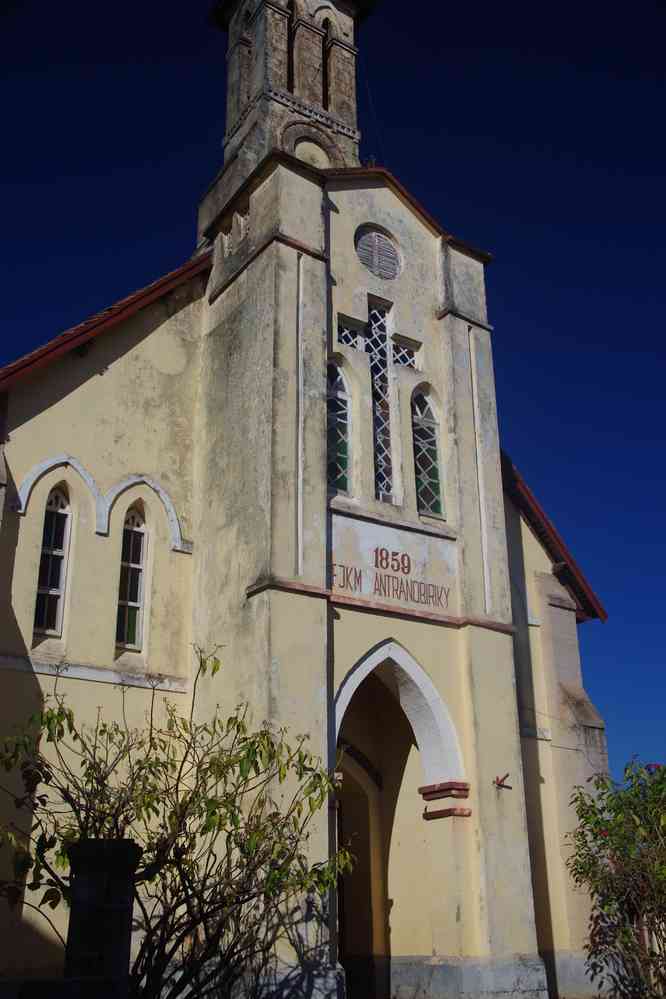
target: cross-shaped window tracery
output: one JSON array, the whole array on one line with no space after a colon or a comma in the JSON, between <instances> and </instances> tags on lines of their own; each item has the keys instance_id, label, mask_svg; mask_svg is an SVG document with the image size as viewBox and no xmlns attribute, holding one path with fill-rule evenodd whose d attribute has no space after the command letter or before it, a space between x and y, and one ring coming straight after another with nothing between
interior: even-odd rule
<instances>
[{"instance_id":1,"label":"cross-shaped window tracery","mask_svg":"<svg viewBox=\"0 0 666 999\"><path fill-rule=\"evenodd\" d=\"M381 500L391 500L394 488L391 433L391 402L390 365L416 367L415 349L400 341L396 341L389 333L388 322L389 309L378 306L370 308L368 325L362 330L340 320L338 339L340 343L365 351L369 356L372 391L375 468L375 487L376 497Z\"/></svg>"}]
</instances>

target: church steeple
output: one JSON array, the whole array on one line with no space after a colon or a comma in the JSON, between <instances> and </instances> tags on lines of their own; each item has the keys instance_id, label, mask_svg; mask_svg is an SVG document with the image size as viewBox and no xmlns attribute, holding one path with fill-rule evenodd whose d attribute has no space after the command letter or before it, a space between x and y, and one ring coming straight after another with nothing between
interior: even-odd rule
<instances>
[{"instance_id":1,"label":"church steeple","mask_svg":"<svg viewBox=\"0 0 666 999\"><path fill-rule=\"evenodd\" d=\"M228 32L227 75L227 116L225 142L225 174L231 167L234 180L227 178L225 195L230 193L272 150L284 151L320 167L358 166L360 136L357 125L355 23L369 12L377 0L322 0L220 0L214 12L216 23Z\"/></svg>"}]
</instances>

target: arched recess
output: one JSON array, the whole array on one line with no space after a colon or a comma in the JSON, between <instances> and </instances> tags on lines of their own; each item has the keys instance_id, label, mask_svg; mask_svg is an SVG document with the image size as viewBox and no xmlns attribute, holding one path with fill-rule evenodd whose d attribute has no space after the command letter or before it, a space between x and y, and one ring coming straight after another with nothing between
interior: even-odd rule
<instances>
[{"instance_id":1,"label":"arched recess","mask_svg":"<svg viewBox=\"0 0 666 999\"><path fill-rule=\"evenodd\" d=\"M157 481L148 476L142 475L131 475L111 488L101 499L97 509L96 533L108 535L111 510L118 497L135 485L145 484L158 496L164 508L168 520L171 539L171 546L174 551L190 554L192 550L192 543L183 540L180 524L174 504L169 495Z\"/></svg>"},{"instance_id":2,"label":"arched recess","mask_svg":"<svg viewBox=\"0 0 666 999\"><path fill-rule=\"evenodd\" d=\"M306 142L318 147L325 153L328 158L330 167L343 167L347 165L339 148L332 138L314 125L300 121L292 121L285 126L281 135L281 146L283 150L291 155L296 155L298 145Z\"/></svg>"},{"instance_id":3,"label":"arched recess","mask_svg":"<svg viewBox=\"0 0 666 999\"><path fill-rule=\"evenodd\" d=\"M370 674L377 670L377 678L386 684L397 698L411 726L421 756L426 786L464 779L465 773L458 734L447 708L429 677L419 664L403 647L393 640L388 640L369 652L348 673L336 694L335 703L336 743L345 713L355 692Z\"/></svg>"},{"instance_id":4,"label":"arched recess","mask_svg":"<svg viewBox=\"0 0 666 999\"><path fill-rule=\"evenodd\" d=\"M101 499L101 494L93 477L77 459L67 454L62 454L52 458L46 459L33 467L22 480L18 490L18 500L16 508L16 512L23 515L26 513L31 494L37 482L45 475L58 467L70 467L75 470L88 488L93 499L96 510Z\"/></svg>"}]
</instances>

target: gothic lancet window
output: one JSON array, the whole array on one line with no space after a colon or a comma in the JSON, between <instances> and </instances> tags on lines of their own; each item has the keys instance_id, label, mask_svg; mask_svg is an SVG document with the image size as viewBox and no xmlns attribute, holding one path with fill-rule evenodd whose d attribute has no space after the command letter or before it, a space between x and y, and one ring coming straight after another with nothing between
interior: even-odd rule
<instances>
[{"instance_id":1,"label":"gothic lancet window","mask_svg":"<svg viewBox=\"0 0 666 999\"><path fill-rule=\"evenodd\" d=\"M62 634L62 628L71 520L71 512L68 498L63 489L55 489L50 492L47 502L44 521L34 625L35 631L58 637Z\"/></svg>"},{"instance_id":2,"label":"gothic lancet window","mask_svg":"<svg viewBox=\"0 0 666 999\"><path fill-rule=\"evenodd\" d=\"M341 492L349 492L349 401L343 377L337 365L330 363L327 370L327 415L328 483L330 491Z\"/></svg>"},{"instance_id":3,"label":"gothic lancet window","mask_svg":"<svg viewBox=\"0 0 666 999\"><path fill-rule=\"evenodd\" d=\"M417 507L420 514L441 516L443 512L442 506L438 452L438 429L435 417L427 397L423 392L419 392L412 398L412 423L416 484Z\"/></svg>"},{"instance_id":4,"label":"gothic lancet window","mask_svg":"<svg viewBox=\"0 0 666 999\"><path fill-rule=\"evenodd\" d=\"M132 507L128 512L125 519L123 534L116 635L116 644L140 652L142 644L146 546L147 536L145 521L139 509Z\"/></svg>"}]
</instances>

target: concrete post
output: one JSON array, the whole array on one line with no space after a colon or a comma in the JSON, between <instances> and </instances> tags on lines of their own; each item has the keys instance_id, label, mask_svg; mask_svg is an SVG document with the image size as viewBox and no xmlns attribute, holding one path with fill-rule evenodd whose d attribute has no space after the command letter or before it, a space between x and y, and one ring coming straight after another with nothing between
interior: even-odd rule
<instances>
[{"instance_id":1,"label":"concrete post","mask_svg":"<svg viewBox=\"0 0 666 999\"><path fill-rule=\"evenodd\" d=\"M109 841L103 840L84 840L71 846L68 851L72 872L72 890L71 909L65 959L65 978L91 978L111 980L126 983L128 979L132 928L133 896L133 879L142 854L142 849L130 840Z\"/></svg>"}]
</instances>

